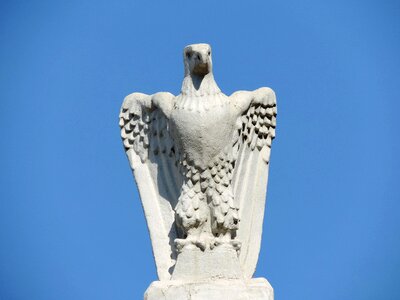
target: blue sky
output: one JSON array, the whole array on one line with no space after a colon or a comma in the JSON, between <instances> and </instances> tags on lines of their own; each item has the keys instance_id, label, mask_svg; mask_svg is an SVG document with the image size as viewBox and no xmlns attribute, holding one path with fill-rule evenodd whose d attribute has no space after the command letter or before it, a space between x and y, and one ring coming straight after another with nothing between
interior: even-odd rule
<instances>
[{"instance_id":1,"label":"blue sky","mask_svg":"<svg viewBox=\"0 0 400 300\"><path fill-rule=\"evenodd\" d=\"M276 91L278 102L278 127L273 147L263 240L256 276L267 277L275 289L276 299L334 300L339 299L400 299L400 198L399 185L400 171L398 123L400 91L400 4L396 1L217 1L85 1L1 1L0 6L0 132L1 136L0 211L0 300L141 299L146 288L156 277L149 238L137 191L119 138L118 113L124 96L135 91L150 93L161 91L179 92L183 75L182 50L186 44L204 42L212 44L215 79L227 95L239 89L253 89L268 85Z\"/></svg>"}]
</instances>

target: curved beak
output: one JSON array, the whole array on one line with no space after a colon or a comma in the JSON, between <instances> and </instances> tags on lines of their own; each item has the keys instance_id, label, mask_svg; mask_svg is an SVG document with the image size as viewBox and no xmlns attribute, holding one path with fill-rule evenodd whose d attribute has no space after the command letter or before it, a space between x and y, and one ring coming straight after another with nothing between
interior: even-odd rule
<instances>
[{"instance_id":1,"label":"curved beak","mask_svg":"<svg viewBox=\"0 0 400 300\"><path fill-rule=\"evenodd\" d=\"M194 74L203 76L209 73L210 71L208 60L208 55L203 54L203 53L198 52L194 54L195 56L196 62L193 71Z\"/></svg>"},{"instance_id":2,"label":"curved beak","mask_svg":"<svg viewBox=\"0 0 400 300\"><path fill-rule=\"evenodd\" d=\"M197 75L201 75L203 76L209 73L209 64L207 63L199 63L201 64L196 64L196 65L193 70L193 73Z\"/></svg>"}]
</instances>

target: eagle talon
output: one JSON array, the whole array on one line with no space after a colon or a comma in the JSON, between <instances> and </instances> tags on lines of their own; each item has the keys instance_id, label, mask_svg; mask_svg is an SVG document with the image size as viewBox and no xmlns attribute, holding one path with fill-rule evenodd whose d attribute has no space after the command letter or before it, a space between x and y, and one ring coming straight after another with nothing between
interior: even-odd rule
<instances>
[{"instance_id":1,"label":"eagle talon","mask_svg":"<svg viewBox=\"0 0 400 300\"><path fill-rule=\"evenodd\" d=\"M208 248L212 249L210 241L203 239L190 236L189 236L185 239L175 239L175 243L178 253L183 252L181 251L185 248L196 247L200 249L201 251L205 251Z\"/></svg>"}]
</instances>

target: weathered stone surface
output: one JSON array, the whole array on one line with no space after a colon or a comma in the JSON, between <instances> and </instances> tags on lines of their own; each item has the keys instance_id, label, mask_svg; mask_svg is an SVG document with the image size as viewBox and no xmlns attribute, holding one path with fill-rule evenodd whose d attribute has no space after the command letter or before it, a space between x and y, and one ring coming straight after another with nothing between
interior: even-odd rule
<instances>
[{"instance_id":1,"label":"weathered stone surface","mask_svg":"<svg viewBox=\"0 0 400 300\"><path fill-rule=\"evenodd\" d=\"M243 279L243 276L236 250L228 246L221 246L212 250L208 249L203 251L196 247L186 247L179 255L172 276L172 280L187 280L191 281L214 280L223 278L226 279Z\"/></svg>"},{"instance_id":2,"label":"weathered stone surface","mask_svg":"<svg viewBox=\"0 0 400 300\"><path fill-rule=\"evenodd\" d=\"M157 281L152 283L146 291L144 299L147 300L228 300L272 300L274 299L272 286L264 278L258 278L256 279L251 279L246 281L242 280L220 280L200 282L193 283L180 281Z\"/></svg>"},{"instance_id":3,"label":"weathered stone surface","mask_svg":"<svg viewBox=\"0 0 400 300\"><path fill-rule=\"evenodd\" d=\"M261 88L254 91L239 91L229 96L222 93L215 81L212 70L211 47L206 44L192 44L183 49L185 74L180 95L175 96L165 92L148 95L133 92L124 99L120 114L120 126L124 147L136 180L150 233L160 283L154 283L147 293L148 299L156 299L154 295L165 292L169 299L185 299L184 291L210 299L267 299L273 296L269 285L257 285L260 281L250 280L255 270L259 254L267 188L271 143L275 136L277 108L275 93L269 88ZM220 295L232 295L233 298L221 298Z\"/></svg>"}]
</instances>

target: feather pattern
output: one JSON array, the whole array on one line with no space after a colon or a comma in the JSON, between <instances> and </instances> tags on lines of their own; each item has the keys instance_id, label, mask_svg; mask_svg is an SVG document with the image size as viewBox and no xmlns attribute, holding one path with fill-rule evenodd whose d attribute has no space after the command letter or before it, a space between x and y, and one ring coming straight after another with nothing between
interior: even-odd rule
<instances>
[{"instance_id":1,"label":"feather pattern","mask_svg":"<svg viewBox=\"0 0 400 300\"><path fill-rule=\"evenodd\" d=\"M175 219L173 209L176 205L183 182L177 167L177 160L180 156L176 153L173 140L169 132L169 123L162 109L154 104L154 97L139 93L135 93L126 97L121 108L119 122L123 144L135 176L150 232L159 280L169 280L177 255L173 242L179 235L174 223ZM168 98L165 100L172 101Z\"/></svg>"},{"instance_id":2,"label":"feather pattern","mask_svg":"<svg viewBox=\"0 0 400 300\"><path fill-rule=\"evenodd\" d=\"M247 108L242 109L243 113L239 116L236 124L237 128L237 133L234 139L234 144L235 164L232 182L235 202L239 209L239 215L241 222L237 232L237 238L242 244L239 258L244 274L245 278L251 278L256 268L261 241L261 235L265 204L265 200L267 188L266 184L268 176L271 142L275 135L276 118L277 112L275 94L269 89L261 89L252 93L248 104L246 104ZM239 97L239 101L243 101L247 97L243 95Z\"/></svg>"},{"instance_id":3,"label":"feather pattern","mask_svg":"<svg viewBox=\"0 0 400 300\"><path fill-rule=\"evenodd\" d=\"M240 117L241 122L238 125L238 135L240 138L236 144L238 148L243 144L247 144L253 152L256 147L258 151L262 153L263 160L267 163L269 162L269 149L265 149L271 147L271 142L275 137L275 132L277 111L276 102L268 98L254 99L251 103L251 105L247 111Z\"/></svg>"}]
</instances>

